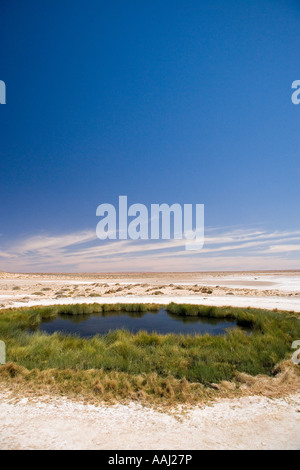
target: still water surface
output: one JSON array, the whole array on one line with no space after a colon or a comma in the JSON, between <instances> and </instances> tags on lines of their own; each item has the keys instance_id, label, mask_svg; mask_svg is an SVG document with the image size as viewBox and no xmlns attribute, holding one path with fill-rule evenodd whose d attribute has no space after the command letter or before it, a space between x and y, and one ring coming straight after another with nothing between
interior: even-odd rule
<instances>
[{"instance_id":1,"label":"still water surface","mask_svg":"<svg viewBox=\"0 0 300 470\"><path fill-rule=\"evenodd\" d=\"M53 320L45 321L40 325L40 331L50 334L57 332L68 334L74 334L86 338L94 336L98 334L103 335L114 330L125 329L133 333L136 333L141 330L149 333L154 332L161 334L175 333L176 334L209 334L215 336L225 334L227 328L233 328L237 326L236 322L227 320L206 318L190 317L184 317L168 313L164 308L156 312L143 312L139 313L135 312L107 312L103 314L81 315L61 315L57 318Z\"/></svg>"}]
</instances>

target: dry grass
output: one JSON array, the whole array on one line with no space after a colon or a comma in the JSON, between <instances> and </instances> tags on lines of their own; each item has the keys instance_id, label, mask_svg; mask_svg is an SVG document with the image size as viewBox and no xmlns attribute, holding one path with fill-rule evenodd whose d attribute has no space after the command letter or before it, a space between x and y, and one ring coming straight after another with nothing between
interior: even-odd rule
<instances>
[{"instance_id":1,"label":"dry grass","mask_svg":"<svg viewBox=\"0 0 300 470\"><path fill-rule=\"evenodd\" d=\"M237 375L234 381L223 381L211 387L206 387L198 383L191 383L185 379L178 380L173 377L161 378L156 373L134 376L123 373L115 372L108 373L104 371L92 369L84 371L51 369L42 371L35 369L30 371L25 368L12 363L0 367L0 382L15 398L47 396L67 397L71 399L93 404L105 403L109 404L122 403L126 404L132 401L138 401L145 405L157 406L161 408L176 408L180 403L189 406L202 404L225 398L234 398L244 396L265 396L269 398L281 398L300 391L300 374L299 367L292 365L290 361L285 361L277 366L277 371L274 377L263 375L253 376L242 373Z\"/></svg>"}]
</instances>

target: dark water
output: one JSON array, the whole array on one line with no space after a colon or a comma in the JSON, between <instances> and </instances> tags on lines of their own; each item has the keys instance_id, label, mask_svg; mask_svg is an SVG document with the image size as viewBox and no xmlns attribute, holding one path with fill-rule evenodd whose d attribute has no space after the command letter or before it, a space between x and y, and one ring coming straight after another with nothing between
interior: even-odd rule
<instances>
[{"instance_id":1,"label":"dark water","mask_svg":"<svg viewBox=\"0 0 300 470\"><path fill-rule=\"evenodd\" d=\"M227 328L232 328L237 326L236 321L227 321L208 318L186 317L170 314L163 309L158 312L144 312L140 313L122 312L108 312L104 314L86 315L61 315L56 319L43 322L40 326L40 331L50 334L57 332L61 332L67 334L75 334L81 337L87 338L98 334L103 335L113 330L126 329L133 333L143 330L149 333L154 332L161 334L173 333L178 334L203 334L207 333L214 336L225 334Z\"/></svg>"}]
</instances>

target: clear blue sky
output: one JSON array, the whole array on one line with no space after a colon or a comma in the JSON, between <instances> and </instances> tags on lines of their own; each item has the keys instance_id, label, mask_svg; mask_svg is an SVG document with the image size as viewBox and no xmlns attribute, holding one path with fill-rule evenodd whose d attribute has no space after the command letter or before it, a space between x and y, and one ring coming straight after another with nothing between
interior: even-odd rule
<instances>
[{"instance_id":1,"label":"clear blue sky","mask_svg":"<svg viewBox=\"0 0 300 470\"><path fill-rule=\"evenodd\" d=\"M299 186L300 164L300 107L291 103L291 83L300 78L300 2L291 0L154 0L148 1L50 0L1 0L0 10L1 24L0 34L1 56L0 78L7 85L7 104L0 107L0 253L0 267L22 270L42 269L39 264L21 263L17 248L25 240L58 237L95 230L97 219L95 215L97 205L106 202L117 204L118 195L127 195L130 203L205 203L207 229L218 228L220 235L234 230L262 230L265 234L288 233L298 247L300 192ZM54 259L49 269L107 269L106 265L77 264L71 259L60 264ZM295 260L299 255L299 247L294 251L288 248L288 263L284 264L286 252L282 252L283 267L295 267ZM211 269L227 267L217 261ZM202 270L202 263L191 268ZM180 268L189 270L189 262ZM99 240L94 247L103 248ZM176 269L176 261L169 269Z\"/></svg>"}]
</instances>

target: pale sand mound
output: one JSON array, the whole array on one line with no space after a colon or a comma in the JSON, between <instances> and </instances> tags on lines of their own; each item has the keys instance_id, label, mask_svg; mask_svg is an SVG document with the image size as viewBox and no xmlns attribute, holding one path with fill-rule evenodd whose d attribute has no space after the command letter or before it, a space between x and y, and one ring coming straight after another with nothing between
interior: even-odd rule
<instances>
[{"instance_id":1,"label":"pale sand mound","mask_svg":"<svg viewBox=\"0 0 300 470\"><path fill-rule=\"evenodd\" d=\"M300 449L300 394L284 399L270 399L258 397L248 397L232 400L223 400L211 406L195 407L179 417L147 408L137 404L96 407L92 405L82 405L63 399L30 402L23 399L18 403L14 403L8 399L8 394L3 393L0 397L0 449L7 449L158 449Z\"/></svg>"},{"instance_id":2,"label":"pale sand mound","mask_svg":"<svg viewBox=\"0 0 300 470\"><path fill-rule=\"evenodd\" d=\"M107 303L121 302L125 303L144 302L168 303L173 301L180 303L191 303L220 306L251 307L285 310L300 312L300 272L270 272L268 273L134 273L98 274L16 274L0 273L0 308L58 304L67 303L89 303L94 302Z\"/></svg>"}]
</instances>

